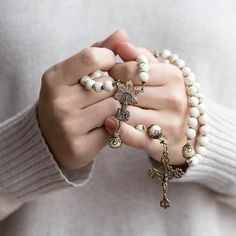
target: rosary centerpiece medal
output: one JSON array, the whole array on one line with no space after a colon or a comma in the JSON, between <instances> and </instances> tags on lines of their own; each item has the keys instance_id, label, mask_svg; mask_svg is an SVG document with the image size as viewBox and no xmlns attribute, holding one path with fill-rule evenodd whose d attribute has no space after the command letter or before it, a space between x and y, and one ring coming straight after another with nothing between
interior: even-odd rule
<instances>
[{"instance_id":1,"label":"rosary centerpiece medal","mask_svg":"<svg viewBox=\"0 0 236 236\"><path fill-rule=\"evenodd\" d=\"M115 100L118 100L121 105L121 107L117 109L116 117L119 121L119 124L116 130L113 135L110 136L108 142L111 148L117 148L121 146L120 129L121 124L122 120L123 122L127 121L130 117L130 113L127 109L128 104L129 105L133 105L137 104L138 101L137 96L140 92L143 92L143 89L140 90L133 85L132 81L129 80L124 84L119 81L117 83L117 90L115 94L113 96Z\"/></svg>"}]
</instances>

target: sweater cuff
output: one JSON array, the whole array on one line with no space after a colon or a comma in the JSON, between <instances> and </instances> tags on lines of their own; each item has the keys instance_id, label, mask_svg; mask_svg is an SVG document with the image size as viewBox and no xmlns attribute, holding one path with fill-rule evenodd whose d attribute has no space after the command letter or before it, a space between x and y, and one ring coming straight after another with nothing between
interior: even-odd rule
<instances>
[{"instance_id":1,"label":"sweater cuff","mask_svg":"<svg viewBox=\"0 0 236 236\"><path fill-rule=\"evenodd\" d=\"M34 196L54 190L72 186L76 187L85 184L90 179L93 167L93 162L91 162L85 166L77 170L69 171L63 171L59 168L50 151L42 135L38 124L37 115L37 103L32 107L28 108L21 113L0 124L0 193L12 195L17 198L30 198Z\"/></svg>"},{"instance_id":2,"label":"sweater cuff","mask_svg":"<svg viewBox=\"0 0 236 236\"><path fill-rule=\"evenodd\" d=\"M211 101L207 101L206 106L207 104L208 125L210 130L208 136L210 141L207 147L207 155L199 161L198 165L189 167L188 168L185 174L182 178L178 180L174 180L174 182L196 182L201 184L216 192L229 195L236 196L236 154L235 150L236 144L236 113L225 107L221 105L215 103Z\"/></svg>"}]
</instances>

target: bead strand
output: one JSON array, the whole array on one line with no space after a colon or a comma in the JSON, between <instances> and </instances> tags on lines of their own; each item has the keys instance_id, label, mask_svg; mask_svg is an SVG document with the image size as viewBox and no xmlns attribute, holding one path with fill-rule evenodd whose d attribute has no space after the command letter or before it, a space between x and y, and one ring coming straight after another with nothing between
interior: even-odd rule
<instances>
[{"instance_id":1,"label":"bead strand","mask_svg":"<svg viewBox=\"0 0 236 236\"><path fill-rule=\"evenodd\" d=\"M79 80L80 84L88 90L93 90L96 92L100 92L104 90L108 92L113 90L116 86L116 82L110 81L108 80L104 82L96 81L93 79L88 75L87 75L85 76L84 76ZM148 75L149 69L149 65L148 60L145 55L140 55L136 60L137 64L138 62L139 78L140 80L143 85L149 80L149 73Z\"/></svg>"},{"instance_id":2,"label":"bead strand","mask_svg":"<svg viewBox=\"0 0 236 236\"><path fill-rule=\"evenodd\" d=\"M161 52L153 52L152 50L153 55L157 57L161 62L166 63L170 63L176 66L182 71L186 88L186 92L188 97L189 111L188 128L186 133L187 143L183 146L182 153L184 158L187 159L187 163L190 165L196 165L202 157L206 155L207 153L206 147L209 141L207 136L208 132L207 120L207 116L205 113L204 99L203 95L199 91L201 86L196 81L195 75L182 59L176 54L172 54L169 50L165 50ZM195 150L193 142L196 137L196 145ZM199 132L197 137L197 128L199 128Z\"/></svg>"}]
</instances>

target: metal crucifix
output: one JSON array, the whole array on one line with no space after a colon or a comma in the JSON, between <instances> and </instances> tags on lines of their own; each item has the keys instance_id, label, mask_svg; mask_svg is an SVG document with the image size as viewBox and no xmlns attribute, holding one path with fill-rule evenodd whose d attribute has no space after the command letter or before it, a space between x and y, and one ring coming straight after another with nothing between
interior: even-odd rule
<instances>
[{"instance_id":1,"label":"metal crucifix","mask_svg":"<svg viewBox=\"0 0 236 236\"><path fill-rule=\"evenodd\" d=\"M160 202L160 206L166 209L167 207L168 209L171 205L171 201L168 198L167 196L168 192L168 181L174 178L181 178L184 173L181 168L172 169L174 168L169 165L170 159L169 161L168 154L167 145L164 139L162 137L160 140L161 145L162 143L163 145L163 156L161 160L162 166L157 169L156 168L152 168L148 170L148 176L154 179L155 178L157 178L162 181L163 198L162 199Z\"/></svg>"}]
</instances>

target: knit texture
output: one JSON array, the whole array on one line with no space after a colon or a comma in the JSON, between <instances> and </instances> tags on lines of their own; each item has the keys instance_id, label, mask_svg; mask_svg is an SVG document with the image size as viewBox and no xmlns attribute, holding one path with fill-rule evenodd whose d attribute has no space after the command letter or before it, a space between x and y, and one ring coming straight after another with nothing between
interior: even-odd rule
<instances>
[{"instance_id":1,"label":"knit texture","mask_svg":"<svg viewBox=\"0 0 236 236\"><path fill-rule=\"evenodd\" d=\"M183 178L176 181L179 182L196 182L205 186L219 193L236 196L236 162L235 153L236 141L235 137L236 117L236 113L231 111L225 107L208 100L207 103L207 111L209 128L210 128L208 137L210 141L207 147L208 152L206 157L201 158L198 165L189 167L186 172Z\"/></svg>"},{"instance_id":2,"label":"knit texture","mask_svg":"<svg viewBox=\"0 0 236 236\"><path fill-rule=\"evenodd\" d=\"M70 174L74 171L65 171L69 177L67 178L63 173L55 161L45 142L38 125L37 115L36 113L37 103L32 107L28 108L21 113L14 117L13 117L0 125L0 188L2 193L12 195L18 198L30 198L31 196L70 186L76 187L83 183L88 179L92 164L90 164L76 172L76 181L71 183L70 178L74 179L73 175Z\"/></svg>"}]
</instances>

